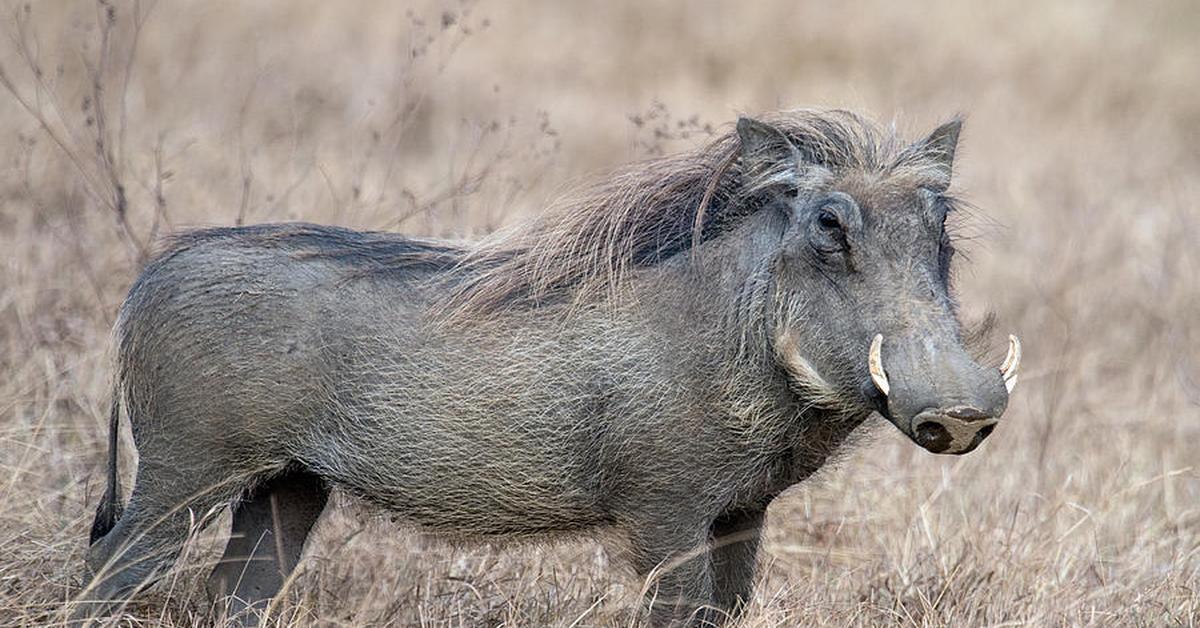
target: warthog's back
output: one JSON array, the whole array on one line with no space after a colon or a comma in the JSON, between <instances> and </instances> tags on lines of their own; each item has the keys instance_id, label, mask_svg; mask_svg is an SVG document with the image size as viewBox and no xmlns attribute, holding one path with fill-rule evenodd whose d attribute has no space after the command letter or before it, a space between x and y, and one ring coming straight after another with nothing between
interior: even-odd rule
<instances>
[{"instance_id":1,"label":"warthog's back","mask_svg":"<svg viewBox=\"0 0 1200 628\"><path fill-rule=\"evenodd\" d=\"M136 435L171 433L171 442L148 453L161 456L178 447L203 448L244 474L298 463L431 528L482 533L526 532L599 523L596 430L596 406L614 401L582 363L567 358L567 344L596 342L580 333L540 337L536 326L503 333L473 329L442 330L428 309L439 286L435 274L452 266L462 251L448 244L307 225L270 225L247 228L205 230L184 235L140 276L122 310L119 329L121 369ZM144 416L173 423L147 431Z\"/></svg>"},{"instance_id":2,"label":"warthog's back","mask_svg":"<svg viewBox=\"0 0 1200 628\"><path fill-rule=\"evenodd\" d=\"M378 280L400 286L438 263L416 261L425 252L438 253L446 263L453 253L398 238L386 239L343 230L303 225L269 225L247 228L202 230L183 235L141 274L122 307L117 331L123 378L138 402L137 391L149 392L139 400L152 405L221 403L220 414L247 413L260 420L310 408L328 385L326 362L337 349L340 341L378 315L411 316L417 294L398 288L386 300L376 297ZM408 250L414 253L411 267L395 266L395 273L372 280L354 277L370 258L384 264ZM255 428L247 421L235 422L246 429ZM385 305L388 311L370 311Z\"/></svg>"}]
</instances>

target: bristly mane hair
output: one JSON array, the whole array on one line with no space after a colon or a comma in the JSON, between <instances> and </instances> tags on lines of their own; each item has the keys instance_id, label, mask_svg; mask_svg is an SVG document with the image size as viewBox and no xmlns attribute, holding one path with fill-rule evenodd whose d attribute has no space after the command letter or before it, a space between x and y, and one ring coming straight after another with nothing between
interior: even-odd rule
<instances>
[{"instance_id":1,"label":"bristly mane hair","mask_svg":"<svg viewBox=\"0 0 1200 628\"><path fill-rule=\"evenodd\" d=\"M579 304L600 295L616 296L630 269L653 265L714 237L757 209L755 196L793 164L780 163L776 169L743 173L738 135L732 129L703 148L625 166L608 177L565 198L540 217L513 230L500 232L468 248L452 273L456 278L448 295L448 311L468 316L563 301ZM850 169L889 175L910 174L927 179L949 177L916 146L906 145L896 134L846 110L798 110L765 115L759 118L783 132L797 148L805 165L821 166L836 174Z\"/></svg>"}]
</instances>

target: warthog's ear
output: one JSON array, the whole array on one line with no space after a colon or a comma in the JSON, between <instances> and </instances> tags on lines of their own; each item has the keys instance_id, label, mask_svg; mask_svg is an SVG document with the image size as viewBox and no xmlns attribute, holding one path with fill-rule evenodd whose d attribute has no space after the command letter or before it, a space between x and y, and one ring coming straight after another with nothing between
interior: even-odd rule
<instances>
[{"instance_id":1,"label":"warthog's ear","mask_svg":"<svg viewBox=\"0 0 1200 628\"><path fill-rule=\"evenodd\" d=\"M956 118L938 127L926 138L916 145L917 150L931 163L939 170L939 177L944 179L944 183L939 185L943 188L948 187L952 176L953 162L962 126L962 118Z\"/></svg>"},{"instance_id":2,"label":"warthog's ear","mask_svg":"<svg viewBox=\"0 0 1200 628\"><path fill-rule=\"evenodd\" d=\"M737 131L741 145L742 175L746 192L759 193L772 188L784 188L791 194L798 190L800 158L800 153L783 132L771 125L748 117L739 117L737 124Z\"/></svg>"}]
</instances>

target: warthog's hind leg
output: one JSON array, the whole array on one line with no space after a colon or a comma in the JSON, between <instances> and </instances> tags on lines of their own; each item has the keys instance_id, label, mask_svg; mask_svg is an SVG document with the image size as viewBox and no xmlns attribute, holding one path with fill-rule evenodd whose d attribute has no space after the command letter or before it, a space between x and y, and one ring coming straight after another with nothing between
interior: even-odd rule
<instances>
[{"instance_id":1,"label":"warthog's hind leg","mask_svg":"<svg viewBox=\"0 0 1200 628\"><path fill-rule=\"evenodd\" d=\"M227 610L234 620L243 625L257 624L258 614L279 590L298 562L307 536L324 508L328 497L328 488L320 478L305 471L293 470L258 485L234 506L231 536L223 556L209 578L208 591L215 601L225 601Z\"/></svg>"},{"instance_id":2,"label":"warthog's hind leg","mask_svg":"<svg viewBox=\"0 0 1200 628\"><path fill-rule=\"evenodd\" d=\"M76 601L72 617L75 621L107 615L140 589L149 585L171 567L191 532L207 523L209 517L236 492L230 484L204 485L211 480L212 475L182 473L175 467L159 465L152 461L144 461L138 467L139 480L122 515L113 528L95 542L88 550L87 565L90 581Z\"/></svg>"}]
</instances>

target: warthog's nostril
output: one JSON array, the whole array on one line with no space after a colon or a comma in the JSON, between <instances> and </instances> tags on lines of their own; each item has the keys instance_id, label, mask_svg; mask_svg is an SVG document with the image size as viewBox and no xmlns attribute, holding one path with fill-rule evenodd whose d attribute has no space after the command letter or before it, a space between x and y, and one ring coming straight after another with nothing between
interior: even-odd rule
<instances>
[{"instance_id":1,"label":"warthog's nostril","mask_svg":"<svg viewBox=\"0 0 1200 628\"><path fill-rule=\"evenodd\" d=\"M939 422L935 421L927 421L919 424L915 430L915 438L918 444L931 452L938 453L946 450L950 445L953 439L946 427Z\"/></svg>"},{"instance_id":2,"label":"warthog's nostril","mask_svg":"<svg viewBox=\"0 0 1200 628\"><path fill-rule=\"evenodd\" d=\"M997 420L970 408L957 408L948 410L927 411L914 419L912 438L917 444L934 453L964 454L974 450L993 430Z\"/></svg>"}]
</instances>

